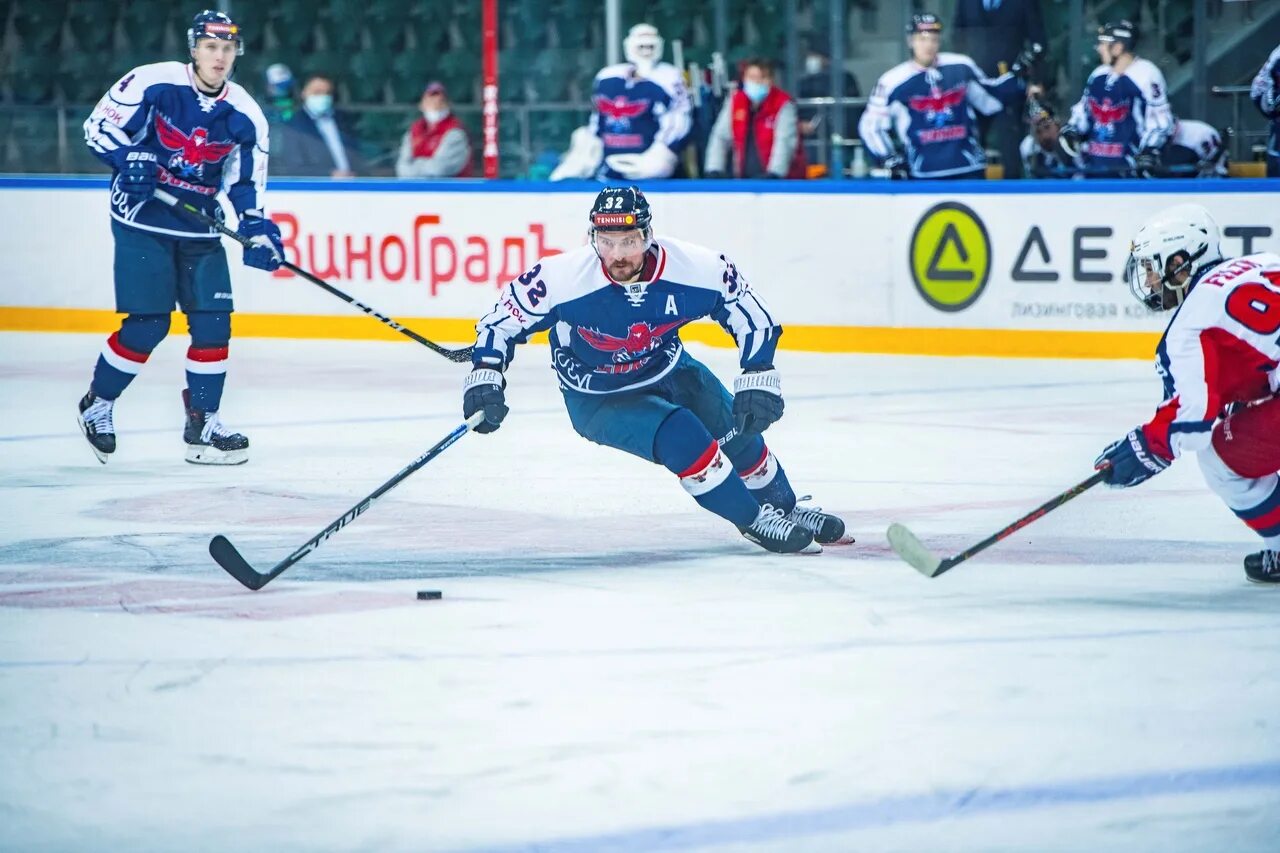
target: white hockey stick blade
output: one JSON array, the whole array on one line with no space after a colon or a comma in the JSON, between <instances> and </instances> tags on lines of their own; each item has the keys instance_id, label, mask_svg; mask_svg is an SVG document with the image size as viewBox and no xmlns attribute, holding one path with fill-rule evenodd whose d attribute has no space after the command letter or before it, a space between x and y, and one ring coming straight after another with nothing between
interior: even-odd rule
<instances>
[{"instance_id":1,"label":"white hockey stick blade","mask_svg":"<svg viewBox=\"0 0 1280 853\"><path fill-rule=\"evenodd\" d=\"M927 577L934 577L942 565L942 560L927 549L911 531L902 524L892 523L887 531L887 538L894 551L907 563Z\"/></svg>"}]
</instances>

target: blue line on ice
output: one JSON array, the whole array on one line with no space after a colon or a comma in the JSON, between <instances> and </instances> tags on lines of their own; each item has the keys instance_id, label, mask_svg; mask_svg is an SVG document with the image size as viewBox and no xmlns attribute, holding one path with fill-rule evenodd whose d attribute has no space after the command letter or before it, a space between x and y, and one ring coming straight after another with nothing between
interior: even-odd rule
<instances>
[{"instance_id":1,"label":"blue line on ice","mask_svg":"<svg viewBox=\"0 0 1280 853\"><path fill-rule=\"evenodd\" d=\"M522 850L543 853L593 853L691 849L738 843L758 843L891 826L1032 810L1049 807L1130 800L1160 796L1202 794L1245 788L1280 788L1280 760L1182 770L1172 770L1004 788L951 790L896 796L821 809L777 813L530 842L470 849L487 853L517 853Z\"/></svg>"}]
</instances>

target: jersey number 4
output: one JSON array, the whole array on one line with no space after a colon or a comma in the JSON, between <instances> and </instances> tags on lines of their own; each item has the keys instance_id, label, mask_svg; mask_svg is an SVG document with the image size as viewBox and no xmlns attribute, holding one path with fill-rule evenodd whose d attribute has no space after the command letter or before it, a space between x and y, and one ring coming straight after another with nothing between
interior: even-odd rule
<instances>
[{"instance_id":1,"label":"jersey number 4","mask_svg":"<svg viewBox=\"0 0 1280 853\"><path fill-rule=\"evenodd\" d=\"M1236 287L1226 301L1226 313L1248 329L1261 335L1269 335L1280 331L1280 293L1259 283L1246 283ZM1276 287L1280 287L1280 273L1269 271L1262 274Z\"/></svg>"}]
</instances>

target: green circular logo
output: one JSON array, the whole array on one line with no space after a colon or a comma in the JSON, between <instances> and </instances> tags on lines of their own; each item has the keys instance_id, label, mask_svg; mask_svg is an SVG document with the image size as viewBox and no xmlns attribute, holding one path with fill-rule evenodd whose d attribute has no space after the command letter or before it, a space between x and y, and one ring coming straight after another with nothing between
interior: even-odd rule
<instances>
[{"instance_id":1,"label":"green circular logo","mask_svg":"<svg viewBox=\"0 0 1280 853\"><path fill-rule=\"evenodd\" d=\"M910 242L910 263L913 282L924 300L939 310L950 312L961 311L977 300L988 282L991 263L990 239L984 225L975 212L965 205L955 202L943 202L929 209L917 223Z\"/></svg>"}]
</instances>

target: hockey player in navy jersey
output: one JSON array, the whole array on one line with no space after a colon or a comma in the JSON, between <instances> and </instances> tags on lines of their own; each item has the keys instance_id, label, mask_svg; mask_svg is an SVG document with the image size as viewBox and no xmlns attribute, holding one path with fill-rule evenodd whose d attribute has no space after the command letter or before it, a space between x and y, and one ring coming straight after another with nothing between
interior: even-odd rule
<instances>
[{"instance_id":1,"label":"hockey player in navy jersey","mask_svg":"<svg viewBox=\"0 0 1280 853\"><path fill-rule=\"evenodd\" d=\"M692 105L680 68L662 61L664 42L656 28L646 23L633 26L623 43L626 62L607 66L597 73L592 95L594 110L588 126L575 131L568 151L549 179L596 178L603 180L639 180L671 177L678 166L678 157L692 130Z\"/></svg>"},{"instance_id":2,"label":"hockey player in navy jersey","mask_svg":"<svg viewBox=\"0 0 1280 853\"><path fill-rule=\"evenodd\" d=\"M1014 65L1017 70L989 80L968 55L940 52L942 24L934 14L915 14L906 30L912 59L893 68L880 77L859 123L859 133L869 154L895 178L983 178L986 164L985 152L978 139L975 109L989 116L1001 111L1006 104L1018 109L1025 90L1020 75L1029 67L1030 53L1024 53Z\"/></svg>"},{"instance_id":3,"label":"hockey player in navy jersey","mask_svg":"<svg viewBox=\"0 0 1280 853\"><path fill-rule=\"evenodd\" d=\"M1252 81L1250 93L1251 99L1263 116L1270 120L1270 131L1266 154L1266 176L1271 177L1280 177L1280 46L1277 45Z\"/></svg>"},{"instance_id":4,"label":"hockey player in navy jersey","mask_svg":"<svg viewBox=\"0 0 1280 853\"><path fill-rule=\"evenodd\" d=\"M1161 150L1174 130L1174 119L1168 104L1164 76L1154 64L1133 54L1139 37L1137 29L1130 21L1122 20L1099 27L1096 47L1101 63L1090 75L1081 98L1073 107L1069 122L1063 129L1064 147L1078 149L1085 175L1101 177L1123 177L1152 172L1158 169Z\"/></svg>"},{"instance_id":5,"label":"hockey player in navy jersey","mask_svg":"<svg viewBox=\"0 0 1280 853\"><path fill-rule=\"evenodd\" d=\"M464 414L485 413L477 433L496 431L507 414L503 371L517 346L535 332L549 329L552 360L574 430L593 442L623 450L668 468L701 506L735 524L747 539L778 553L817 553L823 544L849 542L842 519L799 504L785 472L760 435L783 415L784 405L774 354L782 329L735 265L724 255L684 241L654 238L648 201L637 187L610 187L600 191L590 212L589 246L543 259L506 287L493 310L478 322L473 369L464 382ZM732 396L706 367L685 352L678 331L684 324L709 315L738 341L741 371Z\"/></svg>"},{"instance_id":6,"label":"hockey player in navy jersey","mask_svg":"<svg viewBox=\"0 0 1280 853\"><path fill-rule=\"evenodd\" d=\"M267 171L268 131L263 112L243 88L228 79L243 44L239 27L222 12L204 11L196 15L186 35L191 63L163 62L133 68L104 95L84 125L87 146L113 170L110 198L116 310L128 316L107 340L96 363L90 388L79 404L79 424L100 462L116 450L113 405L168 333L174 304L186 314L192 340L186 358L185 423L186 460L198 464L238 464L247 461L249 439L224 427L218 415L224 384L233 304L227 260L217 232L181 216L152 196L158 187L213 216L223 217L217 196L224 192L239 218L237 230L255 244L244 250L244 264L266 270L276 270L283 256L280 231L262 210Z\"/></svg>"}]
</instances>

